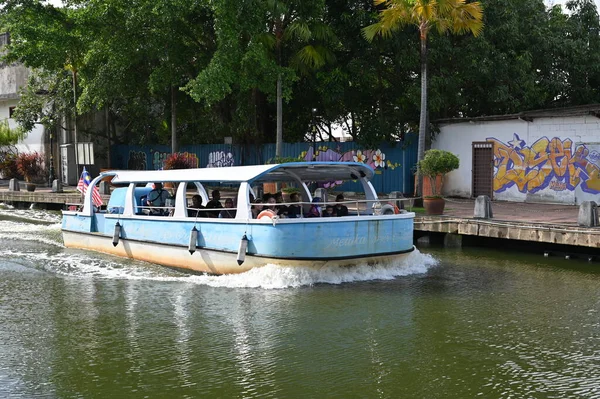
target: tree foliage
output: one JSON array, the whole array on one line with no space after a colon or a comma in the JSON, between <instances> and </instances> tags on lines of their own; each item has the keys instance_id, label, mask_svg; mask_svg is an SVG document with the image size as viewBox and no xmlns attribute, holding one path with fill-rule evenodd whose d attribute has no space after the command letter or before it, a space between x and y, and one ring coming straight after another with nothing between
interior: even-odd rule
<instances>
[{"instance_id":1,"label":"tree foliage","mask_svg":"<svg viewBox=\"0 0 600 399\"><path fill-rule=\"evenodd\" d=\"M9 125L7 120L3 120L5 121L0 121L0 147L10 146L18 143L17 142L25 137L25 131L22 127L18 127L12 128Z\"/></svg>"},{"instance_id":2,"label":"tree foliage","mask_svg":"<svg viewBox=\"0 0 600 399\"><path fill-rule=\"evenodd\" d=\"M33 69L29 84L23 93L15 115L21 126L28 131L36 123L58 127L61 115L72 115L75 106L79 113L105 111L118 140L130 143L167 144L171 141L172 112L176 110L176 130L182 144L221 142L227 135L242 143L275 142L276 133L277 79L282 79L284 141L298 141L310 137L313 125L319 138L328 139L336 125L344 129L356 140L366 144L401 140L418 128L420 109L420 67L418 27L400 25L388 40L365 41L361 30L377 22L380 9L370 0L142 0L70 0L61 8L41 0L6 0L0 10L0 25L12 34L4 56L6 62L20 62ZM600 25L593 0L571 0L565 7L546 8L543 0L481 0L485 28L478 37L441 34L430 35L428 44L429 90L429 120L466 116L494 115L543 108L600 103ZM75 70L79 80L74 104L72 76ZM413 3L413 0L395 0L391 3Z\"/></svg>"}]
</instances>

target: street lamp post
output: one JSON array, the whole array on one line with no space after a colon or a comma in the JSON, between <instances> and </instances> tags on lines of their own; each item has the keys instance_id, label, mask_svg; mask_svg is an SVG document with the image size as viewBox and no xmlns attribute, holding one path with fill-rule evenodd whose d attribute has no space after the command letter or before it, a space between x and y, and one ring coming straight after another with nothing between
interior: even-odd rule
<instances>
[{"instance_id":1,"label":"street lamp post","mask_svg":"<svg viewBox=\"0 0 600 399\"><path fill-rule=\"evenodd\" d=\"M48 183L49 187L52 187L53 182L55 179L54 159L53 154L54 150L53 135L53 133L51 129L49 132L50 155L49 163L50 161L49 170L49 179Z\"/></svg>"}]
</instances>

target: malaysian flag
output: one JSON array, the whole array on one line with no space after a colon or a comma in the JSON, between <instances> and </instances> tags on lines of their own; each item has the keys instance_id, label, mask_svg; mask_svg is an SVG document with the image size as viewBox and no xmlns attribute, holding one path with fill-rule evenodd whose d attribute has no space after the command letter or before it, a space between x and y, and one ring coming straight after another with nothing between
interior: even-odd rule
<instances>
[{"instance_id":1,"label":"malaysian flag","mask_svg":"<svg viewBox=\"0 0 600 399\"><path fill-rule=\"evenodd\" d=\"M77 186L77 190L85 196L86 192L91 180L91 178L85 167L84 167ZM92 199L95 206L100 207L103 203L101 196L97 187L94 185L92 193Z\"/></svg>"}]
</instances>

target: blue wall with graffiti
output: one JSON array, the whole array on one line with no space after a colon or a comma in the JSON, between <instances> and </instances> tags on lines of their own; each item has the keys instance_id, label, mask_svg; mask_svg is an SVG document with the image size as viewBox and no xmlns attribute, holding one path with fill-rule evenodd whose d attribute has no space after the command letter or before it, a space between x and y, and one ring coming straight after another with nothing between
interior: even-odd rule
<instances>
[{"instance_id":1,"label":"blue wall with graffiti","mask_svg":"<svg viewBox=\"0 0 600 399\"><path fill-rule=\"evenodd\" d=\"M393 143L383 143L375 149L364 148L353 142L322 142L314 144L310 143L283 143L283 157L294 157L307 161L313 160L322 161L355 161L370 165L376 171L372 183L378 193L387 193L394 191L412 193L414 188L414 177L413 172L417 157L417 144L416 139L411 142ZM180 152L190 159L198 168L264 164L275 156L275 145L249 146L218 144L187 146L181 148ZM113 147L112 156L113 169L146 170L158 170L164 168L164 162L170 153L170 146L138 146L118 145ZM337 182L325 182L324 185L337 191L363 191L358 183L348 182L341 185Z\"/></svg>"}]
</instances>

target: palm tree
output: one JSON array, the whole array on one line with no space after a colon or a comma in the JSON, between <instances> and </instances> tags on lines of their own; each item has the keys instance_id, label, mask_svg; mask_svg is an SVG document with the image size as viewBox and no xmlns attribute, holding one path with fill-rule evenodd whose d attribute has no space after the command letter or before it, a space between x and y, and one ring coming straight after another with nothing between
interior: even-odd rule
<instances>
[{"instance_id":1,"label":"palm tree","mask_svg":"<svg viewBox=\"0 0 600 399\"><path fill-rule=\"evenodd\" d=\"M379 14L379 22L363 28L363 33L366 39L371 41L378 35L389 37L394 31L409 25L417 26L420 35L421 71L421 102L419 128L418 153L417 162L423 159L425 148L427 116L427 41L429 32L434 28L440 33L450 32L454 34L472 33L475 37L483 30L483 14L481 4L477 1L468 3L464 0L373 0L376 6L384 5L385 7ZM417 188L417 197L422 195L422 177L419 173Z\"/></svg>"},{"instance_id":2,"label":"palm tree","mask_svg":"<svg viewBox=\"0 0 600 399\"><path fill-rule=\"evenodd\" d=\"M276 156L281 157L283 138L283 118L282 114L283 92L283 75L282 70L287 62L284 58L284 44L288 41L293 43L292 56L289 62L290 66L302 73L306 73L311 70L317 69L334 60L333 52L328 48L327 44L336 41L332 30L317 17L303 16L290 4L277 0L268 0L267 4L268 16L268 31L260 39L266 47L274 51L277 65L281 68L277 76L277 92L276 96L277 106Z\"/></svg>"}]
</instances>

